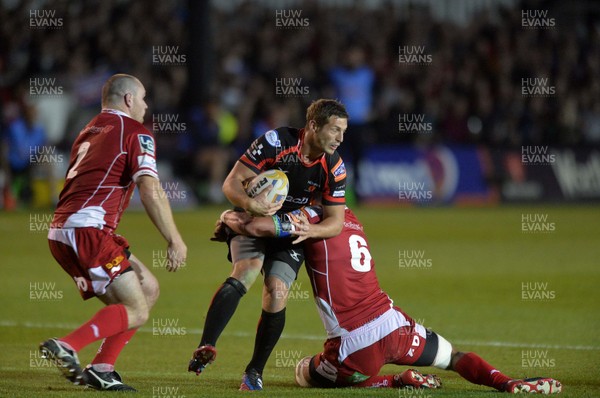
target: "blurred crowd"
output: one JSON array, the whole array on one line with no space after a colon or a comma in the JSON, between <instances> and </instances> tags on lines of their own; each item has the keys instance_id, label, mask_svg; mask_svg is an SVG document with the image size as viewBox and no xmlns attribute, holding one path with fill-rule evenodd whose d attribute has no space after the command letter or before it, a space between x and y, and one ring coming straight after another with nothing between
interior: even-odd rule
<instances>
[{"instance_id":1,"label":"blurred crowd","mask_svg":"<svg viewBox=\"0 0 600 398\"><path fill-rule=\"evenodd\" d=\"M277 10L269 2L242 1L211 9L212 53L211 79L208 87L189 87L190 64L157 64L152 56L155 48L177 47L179 56L201 41L188 37L189 14L187 1L150 1L105 0L80 2L9 2L0 8L0 99L4 170L13 169L13 176L23 172L6 154L18 146L40 145L39 129L43 129L44 142L67 152L75 135L100 108L100 86L111 73L126 72L138 76L148 90L147 124L157 135L160 156L169 166L165 172L188 179L202 200L221 201L220 185L232 163L254 138L272 128L284 125L303 126L305 108L317 97L339 98L347 106L351 120L342 155L354 164L368 145L419 143L482 144L492 147L519 147L523 145L599 145L600 134L600 17L582 1L515 2L513 7L498 5L474 14L466 25L434 17L428 5L366 8L359 3L326 5L318 2L293 2ZM55 10L54 18L62 18L62 25L44 29L31 27L31 9ZM524 26L522 11L534 7L549 11L541 20L554 19L550 27ZM45 84L62 90L60 95L32 95L31 84ZM531 79L544 80L542 91L523 94ZM410 120L420 122L425 131L407 131L398 125ZM192 103L189 90L201 90L203 102ZM421 52L419 62L408 62L401 55ZM157 130L155 120L182 122ZM31 142L21 138L30 131ZM35 107L35 119L28 107Z\"/></svg>"}]
</instances>

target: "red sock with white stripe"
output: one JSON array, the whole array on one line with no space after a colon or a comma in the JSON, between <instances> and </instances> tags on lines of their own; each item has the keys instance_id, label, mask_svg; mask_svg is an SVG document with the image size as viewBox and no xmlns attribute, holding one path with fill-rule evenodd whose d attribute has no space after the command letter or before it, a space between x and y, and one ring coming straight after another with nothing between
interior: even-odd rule
<instances>
[{"instance_id":1,"label":"red sock with white stripe","mask_svg":"<svg viewBox=\"0 0 600 398\"><path fill-rule=\"evenodd\" d=\"M138 330L138 328L130 329L112 336L105 338L98 350L96 355L91 363L95 370L103 372L109 372L114 370L114 365L120 353L124 347Z\"/></svg>"},{"instance_id":2,"label":"red sock with white stripe","mask_svg":"<svg viewBox=\"0 0 600 398\"><path fill-rule=\"evenodd\" d=\"M466 353L455 363L454 370L471 383L483 385L495 388L500 391L504 391L505 383L512 379L503 374L488 363L476 354L474 353Z\"/></svg>"},{"instance_id":3,"label":"red sock with white stripe","mask_svg":"<svg viewBox=\"0 0 600 398\"><path fill-rule=\"evenodd\" d=\"M93 342L128 330L128 318L125 306L121 304L109 305L101 309L87 322L74 331L59 340L67 344L76 351L80 351L84 347Z\"/></svg>"}]
</instances>

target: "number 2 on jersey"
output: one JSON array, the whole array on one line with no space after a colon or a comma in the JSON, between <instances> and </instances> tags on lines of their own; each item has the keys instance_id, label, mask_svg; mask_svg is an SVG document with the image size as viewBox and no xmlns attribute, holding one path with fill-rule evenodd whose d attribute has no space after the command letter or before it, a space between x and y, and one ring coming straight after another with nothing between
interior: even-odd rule
<instances>
[{"instance_id":1,"label":"number 2 on jersey","mask_svg":"<svg viewBox=\"0 0 600 398\"><path fill-rule=\"evenodd\" d=\"M367 246L366 240L362 237L354 234L349 237L349 243L351 254L351 264L353 269L360 272L366 272L370 271L371 267L371 261L372 257Z\"/></svg>"},{"instance_id":2,"label":"number 2 on jersey","mask_svg":"<svg viewBox=\"0 0 600 398\"><path fill-rule=\"evenodd\" d=\"M88 150L90 146L90 142L83 142L80 146L77 153L77 158L75 163L72 168L68 171L66 179L69 179L75 177L78 173L76 169L87 153Z\"/></svg>"}]
</instances>

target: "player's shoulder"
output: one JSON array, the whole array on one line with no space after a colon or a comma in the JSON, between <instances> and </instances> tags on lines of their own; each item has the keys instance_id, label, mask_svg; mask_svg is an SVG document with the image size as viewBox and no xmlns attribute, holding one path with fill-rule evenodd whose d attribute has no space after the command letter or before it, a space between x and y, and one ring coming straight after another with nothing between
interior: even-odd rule
<instances>
[{"instance_id":1,"label":"player's shoulder","mask_svg":"<svg viewBox=\"0 0 600 398\"><path fill-rule=\"evenodd\" d=\"M291 145L296 145L301 130L293 127L283 126L268 131L263 134L264 139L272 146L277 147Z\"/></svg>"},{"instance_id":2,"label":"player's shoulder","mask_svg":"<svg viewBox=\"0 0 600 398\"><path fill-rule=\"evenodd\" d=\"M125 135L138 134L144 134L149 135L153 138L153 135L143 124L132 118L125 115L112 112L104 112L104 111L98 115L94 118L90 124L95 124L95 122L100 121L104 124L108 125L112 125L120 130L122 130Z\"/></svg>"},{"instance_id":3,"label":"player's shoulder","mask_svg":"<svg viewBox=\"0 0 600 398\"><path fill-rule=\"evenodd\" d=\"M329 171L337 177L346 176L346 170L344 162L340 154L336 151L332 154L325 154L326 163L328 167Z\"/></svg>"},{"instance_id":4,"label":"player's shoulder","mask_svg":"<svg viewBox=\"0 0 600 398\"><path fill-rule=\"evenodd\" d=\"M141 123L129 117L122 117L124 130L124 139L127 150L137 151L139 146L140 153L155 156L155 143L154 134L150 131Z\"/></svg>"},{"instance_id":5,"label":"player's shoulder","mask_svg":"<svg viewBox=\"0 0 600 398\"><path fill-rule=\"evenodd\" d=\"M149 135L153 137L153 134L141 123L131 118L127 117L122 117L125 129L126 134L145 134Z\"/></svg>"}]
</instances>

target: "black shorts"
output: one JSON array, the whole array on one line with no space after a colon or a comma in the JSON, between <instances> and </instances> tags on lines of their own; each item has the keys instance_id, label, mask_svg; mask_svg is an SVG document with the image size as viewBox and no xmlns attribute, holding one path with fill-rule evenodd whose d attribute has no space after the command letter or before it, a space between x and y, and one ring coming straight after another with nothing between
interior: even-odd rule
<instances>
[{"instance_id":1,"label":"black shorts","mask_svg":"<svg viewBox=\"0 0 600 398\"><path fill-rule=\"evenodd\" d=\"M262 271L265 277L270 276L275 276L282 280L289 288L295 279L304 260L304 254L303 245L294 245L292 243L295 238L260 238L238 235L228 241L229 250L228 260L234 263L240 260L248 258L259 258L264 261Z\"/></svg>"}]
</instances>

